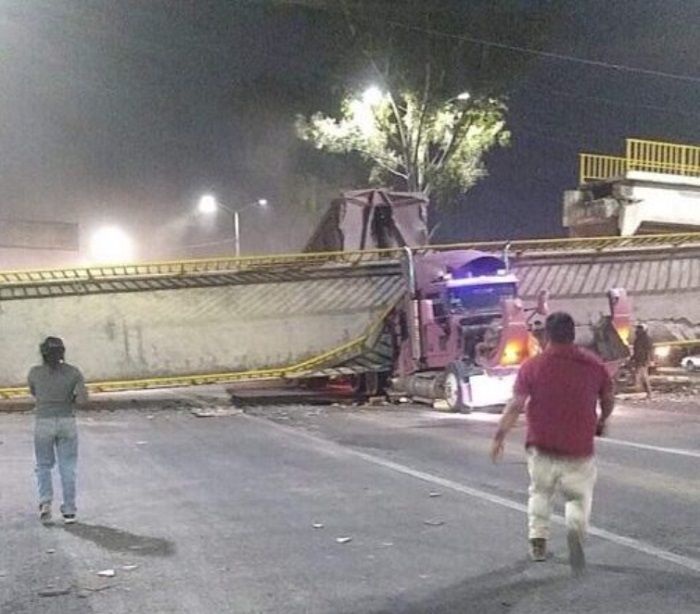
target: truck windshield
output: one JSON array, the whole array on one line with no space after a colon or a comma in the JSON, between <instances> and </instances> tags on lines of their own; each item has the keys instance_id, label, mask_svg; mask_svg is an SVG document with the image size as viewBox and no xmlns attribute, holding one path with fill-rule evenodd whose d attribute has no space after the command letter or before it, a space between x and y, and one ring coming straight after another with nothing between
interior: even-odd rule
<instances>
[{"instance_id":1,"label":"truck windshield","mask_svg":"<svg viewBox=\"0 0 700 614\"><path fill-rule=\"evenodd\" d=\"M498 284L489 284L452 287L448 289L449 304L452 309L461 309L478 310L498 307L502 297L513 297L516 293L516 288L514 283L502 283Z\"/></svg>"}]
</instances>

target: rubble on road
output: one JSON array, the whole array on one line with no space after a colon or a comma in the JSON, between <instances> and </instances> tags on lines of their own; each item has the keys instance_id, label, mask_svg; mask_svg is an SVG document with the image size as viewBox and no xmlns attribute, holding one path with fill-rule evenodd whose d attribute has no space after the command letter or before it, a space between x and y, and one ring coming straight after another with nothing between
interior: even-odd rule
<instances>
[{"instance_id":1,"label":"rubble on road","mask_svg":"<svg viewBox=\"0 0 700 614\"><path fill-rule=\"evenodd\" d=\"M239 415L243 413L242 409L226 407L195 407L190 410L193 415L197 417L221 417Z\"/></svg>"},{"instance_id":2,"label":"rubble on road","mask_svg":"<svg viewBox=\"0 0 700 614\"><path fill-rule=\"evenodd\" d=\"M348 543L352 541L352 537L340 537L336 538L336 540L337 543L342 544Z\"/></svg>"},{"instance_id":3,"label":"rubble on road","mask_svg":"<svg viewBox=\"0 0 700 614\"><path fill-rule=\"evenodd\" d=\"M53 587L49 587L41 589L37 592L40 597L53 597L65 595L69 594L72 590L70 586L65 587L59 587L57 588Z\"/></svg>"}]
</instances>

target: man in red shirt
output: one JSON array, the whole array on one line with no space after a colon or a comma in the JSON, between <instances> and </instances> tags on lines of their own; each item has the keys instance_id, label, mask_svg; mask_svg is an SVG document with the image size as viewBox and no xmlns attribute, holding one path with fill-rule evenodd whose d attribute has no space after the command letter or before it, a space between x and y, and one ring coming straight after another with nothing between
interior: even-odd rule
<instances>
[{"instance_id":1,"label":"man in red shirt","mask_svg":"<svg viewBox=\"0 0 700 614\"><path fill-rule=\"evenodd\" d=\"M548 316L545 327L548 344L543 352L525 362L520 369L514 389L514 396L505 409L493 442L491 455L494 462L502 457L507 433L516 424L519 414L525 409L527 426L526 444L530 479L528 510L530 550L533 561L546 560L546 550L553 497L558 490L566 499L565 514L570 564L575 575L585 569L583 540L589 522L596 471L594 457L594 436L604 434L606 421L613 411L614 395L612 380L601 360L593 354L574 345L575 325L569 313L557 312ZM602 414L598 417L595 410L599 400Z\"/></svg>"}]
</instances>

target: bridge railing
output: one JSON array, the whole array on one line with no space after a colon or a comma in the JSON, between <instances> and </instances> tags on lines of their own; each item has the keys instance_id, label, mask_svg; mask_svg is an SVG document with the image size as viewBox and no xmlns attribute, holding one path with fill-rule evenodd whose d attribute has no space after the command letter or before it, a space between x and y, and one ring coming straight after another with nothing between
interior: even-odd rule
<instances>
[{"instance_id":1,"label":"bridge railing","mask_svg":"<svg viewBox=\"0 0 700 614\"><path fill-rule=\"evenodd\" d=\"M680 144L630 138L626 139L625 156L615 156L585 153L579 154L579 184L612 179L623 176L630 171L639 171L700 178L700 147Z\"/></svg>"},{"instance_id":2,"label":"bridge railing","mask_svg":"<svg viewBox=\"0 0 700 614\"><path fill-rule=\"evenodd\" d=\"M579 183L582 184L594 181L599 181L617 177L622 177L625 173L627 169L627 161L624 157L583 153L580 154L579 175Z\"/></svg>"},{"instance_id":3,"label":"bridge railing","mask_svg":"<svg viewBox=\"0 0 700 614\"><path fill-rule=\"evenodd\" d=\"M634 170L687 176L700 177L700 147L670 143L643 140L639 139L626 139L626 157L628 170Z\"/></svg>"}]
</instances>

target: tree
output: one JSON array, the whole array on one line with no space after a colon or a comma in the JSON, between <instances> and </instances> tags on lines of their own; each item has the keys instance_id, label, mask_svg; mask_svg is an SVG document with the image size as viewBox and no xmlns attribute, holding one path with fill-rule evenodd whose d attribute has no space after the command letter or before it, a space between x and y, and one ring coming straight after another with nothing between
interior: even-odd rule
<instances>
[{"instance_id":1,"label":"tree","mask_svg":"<svg viewBox=\"0 0 700 614\"><path fill-rule=\"evenodd\" d=\"M340 117L336 119L318 112L309 118L298 117L297 134L319 149L338 154L357 153L369 166L369 183L389 185L397 189L422 192L435 197L438 203L457 193L466 191L486 174L484 154L493 147L507 145L509 137L505 124L506 105L498 98L485 97L474 100L466 91L448 100L436 100L431 91L429 71L422 92L418 93L407 88L396 92L370 87L361 95L349 95L342 103Z\"/></svg>"},{"instance_id":2,"label":"tree","mask_svg":"<svg viewBox=\"0 0 700 614\"><path fill-rule=\"evenodd\" d=\"M548 3L536 0L526 5L515 0L405 0L400 3L383 0L293 0L321 13L327 10L326 23L335 33L339 72L350 85L345 87L339 102L321 112L297 118L297 135L320 150L336 154L354 154L366 163L371 184L383 183L399 189L426 191L436 204L444 204L473 186L486 173L485 154L493 148L507 145L510 136L505 126L506 109L504 93L532 59L501 46L481 43L480 39L532 44L543 36L552 13ZM377 86L361 93L370 82Z\"/></svg>"}]
</instances>

